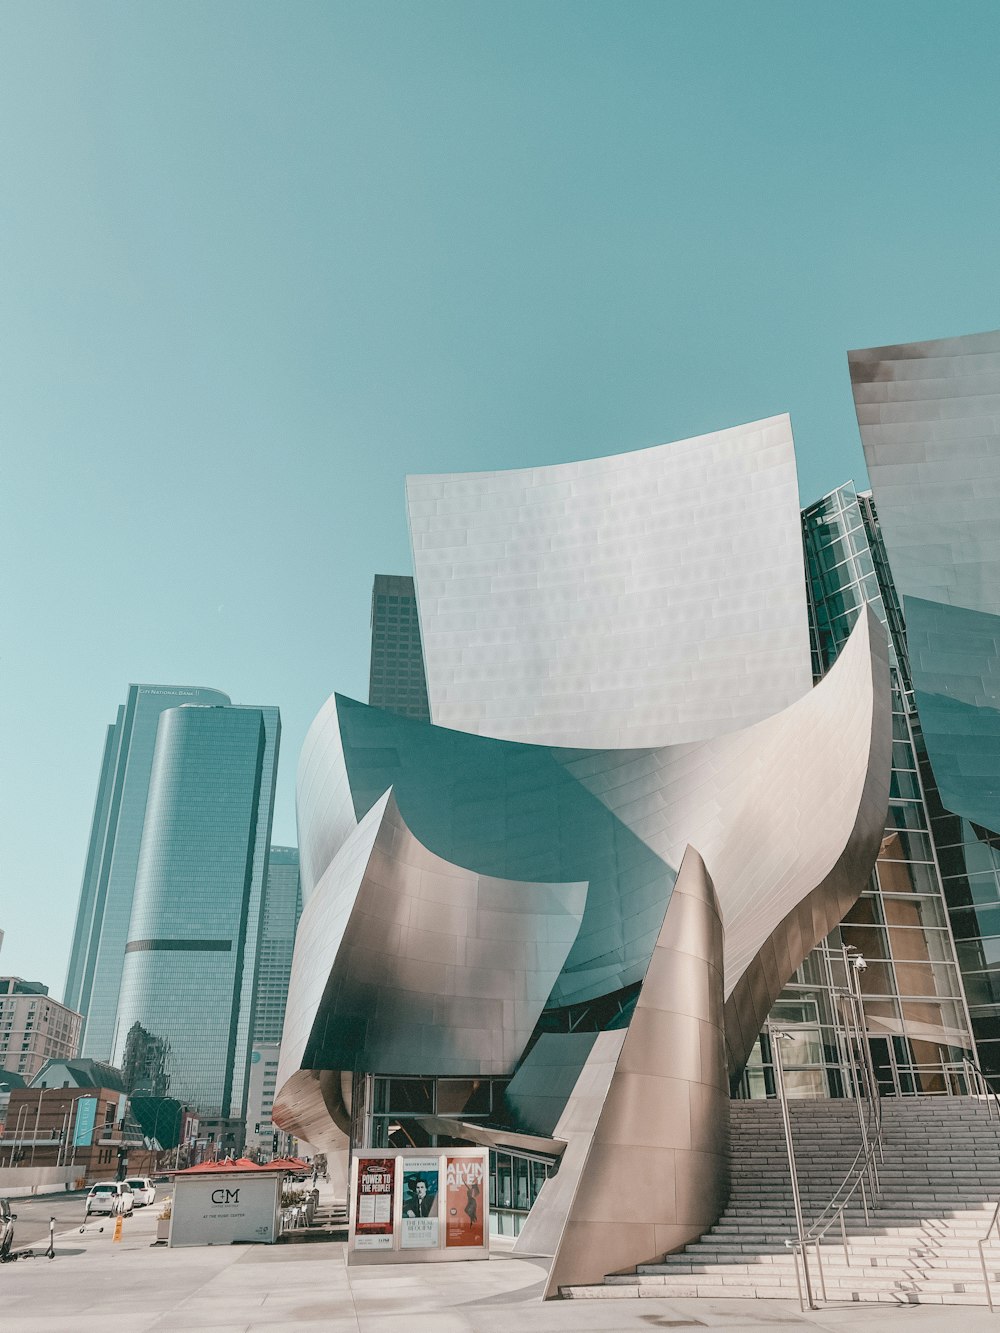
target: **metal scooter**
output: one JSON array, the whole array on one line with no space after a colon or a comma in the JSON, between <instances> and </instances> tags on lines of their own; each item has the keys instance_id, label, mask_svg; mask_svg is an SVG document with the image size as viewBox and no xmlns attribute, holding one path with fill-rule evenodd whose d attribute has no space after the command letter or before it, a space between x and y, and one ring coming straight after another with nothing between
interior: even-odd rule
<instances>
[{"instance_id":1,"label":"metal scooter","mask_svg":"<svg viewBox=\"0 0 1000 1333\"><path fill-rule=\"evenodd\" d=\"M10 1210L9 1201L4 1199L0 1201L0 1263L10 1263L22 1259L41 1257L51 1259L55 1258L54 1237L55 1217L50 1216L49 1225L49 1240L47 1248L43 1252L38 1252L32 1248L21 1250L13 1250L14 1224L18 1215Z\"/></svg>"}]
</instances>

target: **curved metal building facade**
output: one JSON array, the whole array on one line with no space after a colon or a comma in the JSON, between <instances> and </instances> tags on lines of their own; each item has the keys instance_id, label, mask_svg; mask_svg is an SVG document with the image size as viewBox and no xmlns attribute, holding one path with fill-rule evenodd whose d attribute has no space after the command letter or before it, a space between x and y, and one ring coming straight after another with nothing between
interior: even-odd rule
<instances>
[{"instance_id":1,"label":"curved metal building facade","mask_svg":"<svg viewBox=\"0 0 1000 1333\"><path fill-rule=\"evenodd\" d=\"M470 1089L500 1078L477 1125L432 1106L427 1131L482 1143L533 1135L566 1164L543 1188L536 1208L560 1283L594 1279L601 1262L626 1268L687 1240L710 1224L726 1196L725 1096L783 984L863 890L880 845L888 800L892 722L885 631L872 614L861 616L835 668L813 689L798 504L789 422L783 417L631 455L514 473L409 480L408 503L432 722L404 717L333 695L304 742L297 780L305 910L297 939L273 1119L329 1152L358 1141L360 1076L466 1079ZM612 1166L642 1142L656 1150L657 1200L635 1227L620 1228ZM573 1143L552 1130L578 1103ZM617 1233L613 1256L601 1239Z\"/></svg>"}]
</instances>

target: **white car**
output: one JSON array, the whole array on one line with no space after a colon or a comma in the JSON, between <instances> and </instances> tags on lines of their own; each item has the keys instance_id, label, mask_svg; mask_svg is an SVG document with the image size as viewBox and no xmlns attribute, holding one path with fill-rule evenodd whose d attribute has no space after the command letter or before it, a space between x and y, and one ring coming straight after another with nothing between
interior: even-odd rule
<instances>
[{"instance_id":1,"label":"white car","mask_svg":"<svg viewBox=\"0 0 1000 1333\"><path fill-rule=\"evenodd\" d=\"M131 1188L135 1206L142 1207L151 1205L155 1201L156 1190L152 1181L148 1178L128 1178L124 1183Z\"/></svg>"},{"instance_id":2,"label":"white car","mask_svg":"<svg viewBox=\"0 0 1000 1333\"><path fill-rule=\"evenodd\" d=\"M127 1182L100 1182L93 1186L88 1195L86 1205L86 1215L102 1213L113 1216L132 1214L134 1207L134 1198L132 1190Z\"/></svg>"}]
</instances>

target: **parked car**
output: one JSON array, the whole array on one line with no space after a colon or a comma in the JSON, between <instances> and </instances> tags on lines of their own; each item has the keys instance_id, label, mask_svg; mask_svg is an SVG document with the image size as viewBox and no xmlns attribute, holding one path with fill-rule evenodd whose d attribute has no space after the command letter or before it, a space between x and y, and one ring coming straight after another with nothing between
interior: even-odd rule
<instances>
[{"instance_id":1,"label":"parked car","mask_svg":"<svg viewBox=\"0 0 1000 1333\"><path fill-rule=\"evenodd\" d=\"M6 1262L10 1254L14 1236L14 1223L17 1215L11 1211L9 1200L5 1198L0 1198L0 1262Z\"/></svg>"},{"instance_id":2,"label":"parked car","mask_svg":"<svg viewBox=\"0 0 1000 1333\"><path fill-rule=\"evenodd\" d=\"M130 1187L133 1194L135 1207L144 1207L152 1204L155 1200L156 1190L153 1181L149 1178L141 1178L137 1177L127 1179L124 1183Z\"/></svg>"},{"instance_id":3,"label":"parked car","mask_svg":"<svg viewBox=\"0 0 1000 1333\"><path fill-rule=\"evenodd\" d=\"M134 1198L132 1190L127 1182L99 1182L92 1187L88 1194L86 1206L86 1215L104 1213L112 1216L132 1214L134 1207Z\"/></svg>"}]
</instances>

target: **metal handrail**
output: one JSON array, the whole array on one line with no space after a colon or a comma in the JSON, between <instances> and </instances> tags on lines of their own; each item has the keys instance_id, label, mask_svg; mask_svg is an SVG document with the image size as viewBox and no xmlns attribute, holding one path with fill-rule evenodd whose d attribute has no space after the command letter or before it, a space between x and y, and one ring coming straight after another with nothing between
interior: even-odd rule
<instances>
[{"instance_id":1,"label":"metal handrail","mask_svg":"<svg viewBox=\"0 0 1000 1333\"><path fill-rule=\"evenodd\" d=\"M879 1188L877 1159L883 1160L881 1096L870 1060L860 989L850 984L844 995L850 1002L850 1015L846 1025L849 1038L858 1044L858 1065L851 1056L851 1068L856 1098L860 1099L863 1085L868 1103L867 1116L860 1116L862 1142L846 1174L817 1218L792 1241L784 1242L792 1251L801 1303L801 1283L799 1277L799 1260L801 1256L807 1291L811 1295L809 1289L807 1250L814 1245L823 1301L828 1299L822 1262L821 1243L835 1223L839 1222L846 1265L850 1264L845 1216L846 1209L859 1190L861 1195L866 1225L870 1225L869 1205L864 1182L867 1177L872 1195L872 1208ZM845 963L850 979L853 960L849 961L845 950ZM865 961L858 955L861 970Z\"/></svg>"},{"instance_id":2,"label":"metal handrail","mask_svg":"<svg viewBox=\"0 0 1000 1333\"><path fill-rule=\"evenodd\" d=\"M992 1232L996 1229L1000 1239L1000 1227L998 1227L998 1218L1000 1218L1000 1201L996 1206L989 1226L986 1233L977 1243L986 1292L989 1310L994 1313L994 1308L991 1285L984 1253L984 1246L990 1238Z\"/></svg>"},{"instance_id":3,"label":"metal handrail","mask_svg":"<svg viewBox=\"0 0 1000 1333\"><path fill-rule=\"evenodd\" d=\"M988 1111L992 1120L994 1114L994 1107L998 1119L1000 1119L1000 1098L990 1085L987 1077L977 1062L968 1056L964 1056L961 1063L966 1072L966 1076L970 1089L975 1084L978 1090L975 1095L986 1098ZM972 1071L974 1078L970 1077L968 1071Z\"/></svg>"},{"instance_id":4,"label":"metal handrail","mask_svg":"<svg viewBox=\"0 0 1000 1333\"><path fill-rule=\"evenodd\" d=\"M986 1075L977 1062L967 1055L962 1062L967 1071L971 1070L976 1076L975 1081L979 1091L977 1095L986 1096L987 1106L992 1120L996 1108L997 1119L1000 1119L1000 1099L989 1083ZM995 1230L1000 1239L1000 1226L997 1221L1000 1217L1000 1201L998 1201L986 1232L977 1243L989 1310L994 1313L992 1289L985 1257L984 1247ZM974 1080L969 1078L970 1087Z\"/></svg>"},{"instance_id":5,"label":"metal handrail","mask_svg":"<svg viewBox=\"0 0 1000 1333\"><path fill-rule=\"evenodd\" d=\"M865 1143L861 1145L850 1168L827 1205L806 1231L802 1241L785 1241L792 1251L798 1277L798 1255L811 1246L815 1248L823 1300L828 1300L822 1260L821 1243L835 1223L839 1223L846 1264L850 1265L849 1251L845 1215L848 1205L860 1190L866 1225L870 1225L869 1205L865 1189L865 1178L877 1170L875 1160L882 1150L882 1125L880 1099L877 1095L869 1105L869 1119L875 1120L874 1131L865 1152ZM849 1184L849 1189L837 1203L838 1197ZM874 1195L871 1202L874 1208Z\"/></svg>"}]
</instances>

